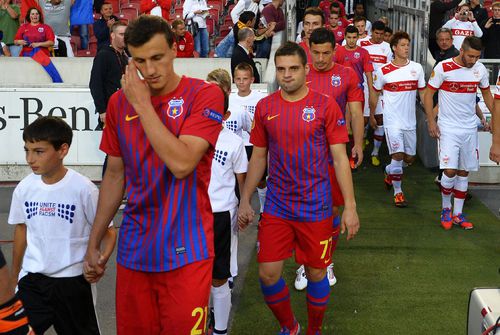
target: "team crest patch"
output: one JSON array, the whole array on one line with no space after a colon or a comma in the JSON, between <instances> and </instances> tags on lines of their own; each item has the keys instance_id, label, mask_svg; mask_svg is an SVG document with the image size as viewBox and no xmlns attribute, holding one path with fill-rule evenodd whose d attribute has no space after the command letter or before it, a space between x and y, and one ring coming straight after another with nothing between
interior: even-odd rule
<instances>
[{"instance_id":1,"label":"team crest patch","mask_svg":"<svg viewBox=\"0 0 500 335\"><path fill-rule=\"evenodd\" d=\"M169 106L167 111L167 115L172 118L174 119L182 115L183 111L183 104L184 102L182 98L180 99L174 99L170 100L168 104Z\"/></svg>"},{"instance_id":2,"label":"team crest patch","mask_svg":"<svg viewBox=\"0 0 500 335\"><path fill-rule=\"evenodd\" d=\"M43 27L39 27L38 30L38 32L43 33L44 32L44 28Z\"/></svg>"},{"instance_id":3,"label":"team crest patch","mask_svg":"<svg viewBox=\"0 0 500 335\"><path fill-rule=\"evenodd\" d=\"M333 75L331 78L331 83L333 87L339 87L341 84L341 77L337 75Z\"/></svg>"},{"instance_id":4,"label":"team crest patch","mask_svg":"<svg viewBox=\"0 0 500 335\"><path fill-rule=\"evenodd\" d=\"M315 118L315 109L312 107L307 107L303 109L303 113L302 118L304 121L309 122L313 121Z\"/></svg>"},{"instance_id":5,"label":"team crest patch","mask_svg":"<svg viewBox=\"0 0 500 335\"><path fill-rule=\"evenodd\" d=\"M360 53L359 52L355 52L354 54L354 58L359 59L360 57Z\"/></svg>"},{"instance_id":6,"label":"team crest patch","mask_svg":"<svg viewBox=\"0 0 500 335\"><path fill-rule=\"evenodd\" d=\"M346 123L345 119L343 118L341 118L337 120L337 125L340 126L344 126Z\"/></svg>"}]
</instances>

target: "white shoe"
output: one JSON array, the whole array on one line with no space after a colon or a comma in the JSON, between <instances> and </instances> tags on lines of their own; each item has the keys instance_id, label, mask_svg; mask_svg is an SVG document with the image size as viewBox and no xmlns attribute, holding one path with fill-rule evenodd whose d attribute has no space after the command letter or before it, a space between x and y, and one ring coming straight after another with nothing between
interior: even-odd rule
<instances>
[{"instance_id":1,"label":"white shoe","mask_svg":"<svg viewBox=\"0 0 500 335\"><path fill-rule=\"evenodd\" d=\"M331 263L327 268L327 275L329 283L330 286L334 286L336 284L337 280L334 273L333 267L333 263Z\"/></svg>"},{"instance_id":2,"label":"white shoe","mask_svg":"<svg viewBox=\"0 0 500 335\"><path fill-rule=\"evenodd\" d=\"M295 288L300 291L306 288L308 283L305 271L304 265L302 265L297 269L296 273L297 273L296 279L294 283Z\"/></svg>"}]
</instances>

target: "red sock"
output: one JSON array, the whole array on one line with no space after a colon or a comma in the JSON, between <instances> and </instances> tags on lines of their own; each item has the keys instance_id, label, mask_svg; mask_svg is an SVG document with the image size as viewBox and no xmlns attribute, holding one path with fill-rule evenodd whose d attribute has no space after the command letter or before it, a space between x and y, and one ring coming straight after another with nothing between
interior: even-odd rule
<instances>
[{"instance_id":1,"label":"red sock","mask_svg":"<svg viewBox=\"0 0 500 335\"><path fill-rule=\"evenodd\" d=\"M307 299L308 321L307 335L314 335L321 334L321 330L323 322L324 315L326 310L329 299L330 293L330 288L328 279L326 275L321 281L317 282L308 281L307 292Z\"/></svg>"},{"instance_id":2,"label":"red sock","mask_svg":"<svg viewBox=\"0 0 500 335\"><path fill-rule=\"evenodd\" d=\"M292 329L294 325L295 318L293 312L291 308L289 292L288 288L283 278L280 278L277 283L269 286L265 286L261 281L261 289L264 295L264 299L266 303L273 313L280 324L282 328Z\"/></svg>"}]
</instances>

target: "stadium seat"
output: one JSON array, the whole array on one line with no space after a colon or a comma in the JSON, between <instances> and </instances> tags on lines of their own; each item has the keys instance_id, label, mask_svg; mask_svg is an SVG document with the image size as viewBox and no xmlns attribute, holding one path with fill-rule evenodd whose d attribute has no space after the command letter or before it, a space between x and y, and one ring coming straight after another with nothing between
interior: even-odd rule
<instances>
[{"instance_id":1,"label":"stadium seat","mask_svg":"<svg viewBox=\"0 0 500 335\"><path fill-rule=\"evenodd\" d=\"M78 50L76 55L78 56L76 57L95 57L96 53L96 51L86 50Z\"/></svg>"},{"instance_id":2,"label":"stadium seat","mask_svg":"<svg viewBox=\"0 0 500 335\"><path fill-rule=\"evenodd\" d=\"M225 37L231 30L232 29L228 26L222 26L220 29L219 33L219 37Z\"/></svg>"},{"instance_id":3,"label":"stadium seat","mask_svg":"<svg viewBox=\"0 0 500 335\"><path fill-rule=\"evenodd\" d=\"M207 29L209 36L212 36L214 34L215 30L215 20L213 18L209 17L206 19Z\"/></svg>"},{"instance_id":4,"label":"stadium seat","mask_svg":"<svg viewBox=\"0 0 500 335\"><path fill-rule=\"evenodd\" d=\"M117 16L120 20L126 22L128 25L128 22L136 18L137 17L137 13L134 8L134 10L135 12L130 11L126 11L121 13L118 15Z\"/></svg>"},{"instance_id":5,"label":"stadium seat","mask_svg":"<svg viewBox=\"0 0 500 335\"><path fill-rule=\"evenodd\" d=\"M125 8L131 8L136 9L137 13L140 13L140 4L136 3L130 3L124 4L122 3L121 7L121 11L122 13Z\"/></svg>"},{"instance_id":6,"label":"stadium seat","mask_svg":"<svg viewBox=\"0 0 500 335\"><path fill-rule=\"evenodd\" d=\"M171 11L169 14L169 21L171 22L176 19L182 19L182 16L174 12L172 13Z\"/></svg>"},{"instance_id":7,"label":"stadium seat","mask_svg":"<svg viewBox=\"0 0 500 335\"><path fill-rule=\"evenodd\" d=\"M136 8L130 7L126 7L128 8L122 8L120 14L120 15L124 15L124 18L128 19L130 21L138 17L138 11Z\"/></svg>"},{"instance_id":8,"label":"stadium seat","mask_svg":"<svg viewBox=\"0 0 500 335\"><path fill-rule=\"evenodd\" d=\"M108 2L113 5L113 10L115 13L119 13L120 9L120 0L109 0L105 1Z\"/></svg>"},{"instance_id":9,"label":"stadium seat","mask_svg":"<svg viewBox=\"0 0 500 335\"><path fill-rule=\"evenodd\" d=\"M70 43L73 44L78 47L79 50L81 47L81 40L80 36L76 35L72 35L70 39Z\"/></svg>"},{"instance_id":10,"label":"stadium seat","mask_svg":"<svg viewBox=\"0 0 500 335\"><path fill-rule=\"evenodd\" d=\"M212 18L216 18L218 21L219 17L219 13L220 13L219 9L215 8L211 8L210 7L209 12Z\"/></svg>"},{"instance_id":11,"label":"stadium seat","mask_svg":"<svg viewBox=\"0 0 500 335\"><path fill-rule=\"evenodd\" d=\"M175 15L179 15L179 17L183 17L183 9L182 7L179 7L175 8Z\"/></svg>"},{"instance_id":12,"label":"stadium seat","mask_svg":"<svg viewBox=\"0 0 500 335\"><path fill-rule=\"evenodd\" d=\"M93 17L94 21L101 19L101 14L99 13L93 13Z\"/></svg>"}]
</instances>

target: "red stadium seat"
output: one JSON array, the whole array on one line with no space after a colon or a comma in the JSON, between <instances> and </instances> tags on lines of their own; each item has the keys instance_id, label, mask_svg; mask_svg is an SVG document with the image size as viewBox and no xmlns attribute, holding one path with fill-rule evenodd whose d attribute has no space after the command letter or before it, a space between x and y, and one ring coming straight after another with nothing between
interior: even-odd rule
<instances>
[{"instance_id":1,"label":"red stadium seat","mask_svg":"<svg viewBox=\"0 0 500 335\"><path fill-rule=\"evenodd\" d=\"M95 57L96 53L96 51L86 50L78 50L76 54L77 57Z\"/></svg>"},{"instance_id":2,"label":"red stadium seat","mask_svg":"<svg viewBox=\"0 0 500 335\"><path fill-rule=\"evenodd\" d=\"M108 0L105 2L110 2L108 3L112 4L113 10L115 13L119 13L120 9L120 0Z\"/></svg>"},{"instance_id":3,"label":"red stadium seat","mask_svg":"<svg viewBox=\"0 0 500 335\"><path fill-rule=\"evenodd\" d=\"M227 26L222 26L220 29L219 33L219 37L225 37L231 30L231 28Z\"/></svg>"},{"instance_id":4,"label":"red stadium seat","mask_svg":"<svg viewBox=\"0 0 500 335\"><path fill-rule=\"evenodd\" d=\"M136 3L130 3L124 4L122 3L121 7L121 11L122 13L125 8L132 8L136 9L137 13L140 13L140 4Z\"/></svg>"},{"instance_id":5,"label":"red stadium seat","mask_svg":"<svg viewBox=\"0 0 500 335\"><path fill-rule=\"evenodd\" d=\"M211 8L210 7L209 12L212 17L212 18L216 18L218 21L219 17L219 9L215 8Z\"/></svg>"},{"instance_id":6,"label":"red stadium seat","mask_svg":"<svg viewBox=\"0 0 500 335\"><path fill-rule=\"evenodd\" d=\"M78 36L72 35L70 41L70 42L73 46L74 43L78 48L79 50L81 47L81 40L80 36Z\"/></svg>"},{"instance_id":7,"label":"red stadium seat","mask_svg":"<svg viewBox=\"0 0 500 335\"><path fill-rule=\"evenodd\" d=\"M183 8L181 7L177 7L179 8L175 8L175 15L180 15L178 16L183 17Z\"/></svg>"},{"instance_id":8,"label":"red stadium seat","mask_svg":"<svg viewBox=\"0 0 500 335\"><path fill-rule=\"evenodd\" d=\"M122 8L120 14L120 15L124 15L124 18L128 19L130 21L138 17L138 11L137 9L132 7L127 7L129 8ZM121 16L117 16L120 18L121 18Z\"/></svg>"},{"instance_id":9,"label":"red stadium seat","mask_svg":"<svg viewBox=\"0 0 500 335\"><path fill-rule=\"evenodd\" d=\"M215 20L213 18L209 17L206 19L207 29L209 36L212 36L214 34L215 28Z\"/></svg>"},{"instance_id":10,"label":"red stadium seat","mask_svg":"<svg viewBox=\"0 0 500 335\"><path fill-rule=\"evenodd\" d=\"M98 20L102 17L100 13L93 13L93 17L94 21Z\"/></svg>"}]
</instances>

